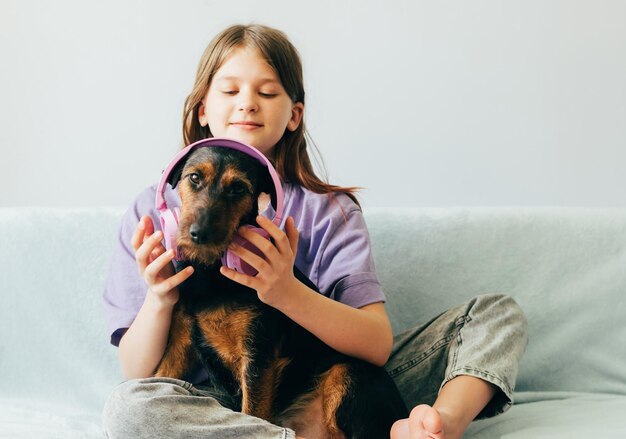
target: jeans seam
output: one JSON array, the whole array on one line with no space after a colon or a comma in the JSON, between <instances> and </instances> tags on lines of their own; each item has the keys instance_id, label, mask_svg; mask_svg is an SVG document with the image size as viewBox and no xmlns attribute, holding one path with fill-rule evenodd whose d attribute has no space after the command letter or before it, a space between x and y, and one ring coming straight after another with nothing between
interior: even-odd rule
<instances>
[{"instance_id":1,"label":"jeans seam","mask_svg":"<svg viewBox=\"0 0 626 439\"><path fill-rule=\"evenodd\" d=\"M428 350L421 353L416 357L415 357L403 364L388 372L393 377L398 375L416 366L424 361L434 354L437 351L443 347L449 344L454 335L450 334L434 343Z\"/></svg>"},{"instance_id":2,"label":"jeans seam","mask_svg":"<svg viewBox=\"0 0 626 439\"><path fill-rule=\"evenodd\" d=\"M469 316L469 311L466 313L461 315L455 319L455 329L456 333L453 335L456 339L457 347L453 352L453 356L450 360L450 364L449 368L453 370L456 368L457 363L458 359L459 349L462 343L461 331L467 322L471 321L471 318Z\"/></svg>"},{"instance_id":3,"label":"jeans seam","mask_svg":"<svg viewBox=\"0 0 626 439\"><path fill-rule=\"evenodd\" d=\"M438 350L450 344L451 341L460 334L460 330L466 322L470 321L471 319L468 314L464 314L455 319L455 330L433 343L429 349L420 353L421 354L411 359L403 364L388 372L391 377L397 376L418 365L429 358Z\"/></svg>"},{"instance_id":4,"label":"jeans seam","mask_svg":"<svg viewBox=\"0 0 626 439\"><path fill-rule=\"evenodd\" d=\"M282 431L281 439L288 439L290 436L291 438L290 431L288 428L284 428L283 426ZM295 437L295 432L294 435L293 437Z\"/></svg>"},{"instance_id":5,"label":"jeans seam","mask_svg":"<svg viewBox=\"0 0 626 439\"><path fill-rule=\"evenodd\" d=\"M453 350L453 355L451 359L450 358L450 363L449 368L453 370L456 369L460 347L462 343L461 331L459 329L456 334L456 349Z\"/></svg>"}]
</instances>

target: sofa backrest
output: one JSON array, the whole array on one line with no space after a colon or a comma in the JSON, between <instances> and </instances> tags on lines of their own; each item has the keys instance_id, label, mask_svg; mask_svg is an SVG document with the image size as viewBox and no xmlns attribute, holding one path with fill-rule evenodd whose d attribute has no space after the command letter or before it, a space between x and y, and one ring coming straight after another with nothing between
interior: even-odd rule
<instances>
[{"instance_id":1,"label":"sofa backrest","mask_svg":"<svg viewBox=\"0 0 626 439\"><path fill-rule=\"evenodd\" d=\"M556 391L626 393L626 209L526 208L459 208L455 209L371 209L366 212L378 272L388 297L387 308L396 331L424 322L441 312L476 295L488 293L503 293L512 296L524 310L529 320L529 345L521 364L517 391Z\"/></svg>"},{"instance_id":2,"label":"sofa backrest","mask_svg":"<svg viewBox=\"0 0 626 439\"><path fill-rule=\"evenodd\" d=\"M101 303L102 291L122 209L83 209L3 208L0 212L0 292L2 299L0 310L0 326L2 330L0 341L0 392L3 396L31 398L36 397L44 401L92 410L100 410L109 391L122 380L115 349L109 345Z\"/></svg>"}]
</instances>

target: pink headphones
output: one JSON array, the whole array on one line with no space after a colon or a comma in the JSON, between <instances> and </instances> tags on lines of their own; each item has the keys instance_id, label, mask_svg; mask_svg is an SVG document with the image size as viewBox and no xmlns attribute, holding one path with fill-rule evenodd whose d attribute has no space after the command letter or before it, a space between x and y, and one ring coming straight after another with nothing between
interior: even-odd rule
<instances>
[{"instance_id":1,"label":"pink headphones","mask_svg":"<svg viewBox=\"0 0 626 439\"><path fill-rule=\"evenodd\" d=\"M267 168L274 184L276 198L275 215L271 222L280 227L283 213L283 191L279 176L271 163L262 153L252 146L231 139L221 138L207 138L194 143L181 150L172 160L163 172L161 179L157 187L155 205L160 214L161 228L163 232L166 249L174 249L176 253L176 259L181 261L182 257L177 248L176 241L180 211L179 207L168 208L164 196L165 189L171 173L186 156L198 148L207 147L219 147L228 148L242 152L256 159ZM241 273L253 276L258 272L229 250L227 250L222 257L222 264ZM260 251L248 241L236 233L233 242L261 256ZM250 225L243 225L269 240L269 234L261 228Z\"/></svg>"}]
</instances>

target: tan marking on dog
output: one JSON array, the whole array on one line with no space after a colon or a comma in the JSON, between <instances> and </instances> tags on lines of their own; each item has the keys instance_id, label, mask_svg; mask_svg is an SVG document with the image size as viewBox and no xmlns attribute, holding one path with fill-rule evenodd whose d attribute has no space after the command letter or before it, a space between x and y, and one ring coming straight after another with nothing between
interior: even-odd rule
<instances>
[{"instance_id":1,"label":"tan marking on dog","mask_svg":"<svg viewBox=\"0 0 626 439\"><path fill-rule=\"evenodd\" d=\"M220 179L220 183L225 187L230 185L234 182L238 181L245 185L249 191L252 191L253 187L245 172L236 166L230 163L223 171Z\"/></svg>"},{"instance_id":2,"label":"tan marking on dog","mask_svg":"<svg viewBox=\"0 0 626 439\"><path fill-rule=\"evenodd\" d=\"M310 392L299 395L295 401L287 408L273 419L272 422L295 431L297 436L307 438L328 438L330 433L326 427L323 416L322 405L322 399L318 389Z\"/></svg>"},{"instance_id":3,"label":"tan marking on dog","mask_svg":"<svg viewBox=\"0 0 626 439\"><path fill-rule=\"evenodd\" d=\"M254 395L252 399L253 403L251 414L257 417L268 420L272 420L275 416L274 409L274 403L276 391L281 381L284 369L288 366L291 361L289 358L282 357L280 358L275 358L267 369L265 369L258 384L258 388L253 389Z\"/></svg>"},{"instance_id":4,"label":"tan marking on dog","mask_svg":"<svg viewBox=\"0 0 626 439\"><path fill-rule=\"evenodd\" d=\"M170 329L169 338L164 354L155 373L155 377L168 377L181 379L187 370L197 359L192 348L192 341L191 337L193 321L192 317L182 312L180 308L176 308L174 312Z\"/></svg>"},{"instance_id":5,"label":"tan marking on dog","mask_svg":"<svg viewBox=\"0 0 626 439\"><path fill-rule=\"evenodd\" d=\"M336 421L336 413L340 405L350 388L351 382L349 374L349 366L344 364L338 364L331 367L326 373L322 375L320 382L320 391L322 399L322 406L324 421L329 431L331 439L340 439L345 438L344 434L339 428Z\"/></svg>"},{"instance_id":6,"label":"tan marking on dog","mask_svg":"<svg viewBox=\"0 0 626 439\"><path fill-rule=\"evenodd\" d=\"M247 343L250 338L249 329L253 319L257 316L257 312L245 309L241 310L234 310L222 307L215 310L203 311L197 315L198 325L205 339L217 353L225 365L239 382L242 390L242 412L246 413L250 411L251 394L246 376L249 362L249 355Z\"/></svg>"},{"instance_id":7,"label":"tan marking on dog","mask_svg":"<svg viewBox=\"0 0 626 439\"><path fill-rule=\"evenodd\" d=\"M315 390L301 395L285 410L277 416L275 423L293 429L299 437L314 438L345 439L345 436L338 426L336 420L336 414L340 405L350 388L351 381L349 375L349 367L343 363L333 366L326 372L319 377L317 386Z\"/></svg>"}]
</instances>

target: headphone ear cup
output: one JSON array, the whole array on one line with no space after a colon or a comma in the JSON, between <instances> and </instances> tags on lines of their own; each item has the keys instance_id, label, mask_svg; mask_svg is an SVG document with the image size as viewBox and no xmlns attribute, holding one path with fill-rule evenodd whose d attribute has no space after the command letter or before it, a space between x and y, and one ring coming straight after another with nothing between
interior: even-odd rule
<instances>
[{"instance_id":1,"label":"headphone ear cup","mask_svg":"<svg viewBox=\"0 0 626 439\"><path fill-rule=\"evenodd\" d=\"M176 258L180 259L177 248L176 236L178 229L178 225L180 214L180 210L177 206L176 208L164 210L160 214L161 229L163 233L166 251L172 249L176 252Z\"/></svg>"},{"instance_id":2,"label":"headphone ear cup","mask_svg":"<svg viewBox=\"0 0 626 439\"><path fill-rule=\"evenodd\" d=\"M254 276L259 272L244 261L238 256L230 250L227 249L222 258L222 264L240 273L252 276ZM263 253L255 246L250 242L237 233L233 238L233 242L241 247L246 249L263 258ZM270 236L264 229L245 224L244 227L260 235L269 240L270 240Z\"/></svg>"}]
</instances>

